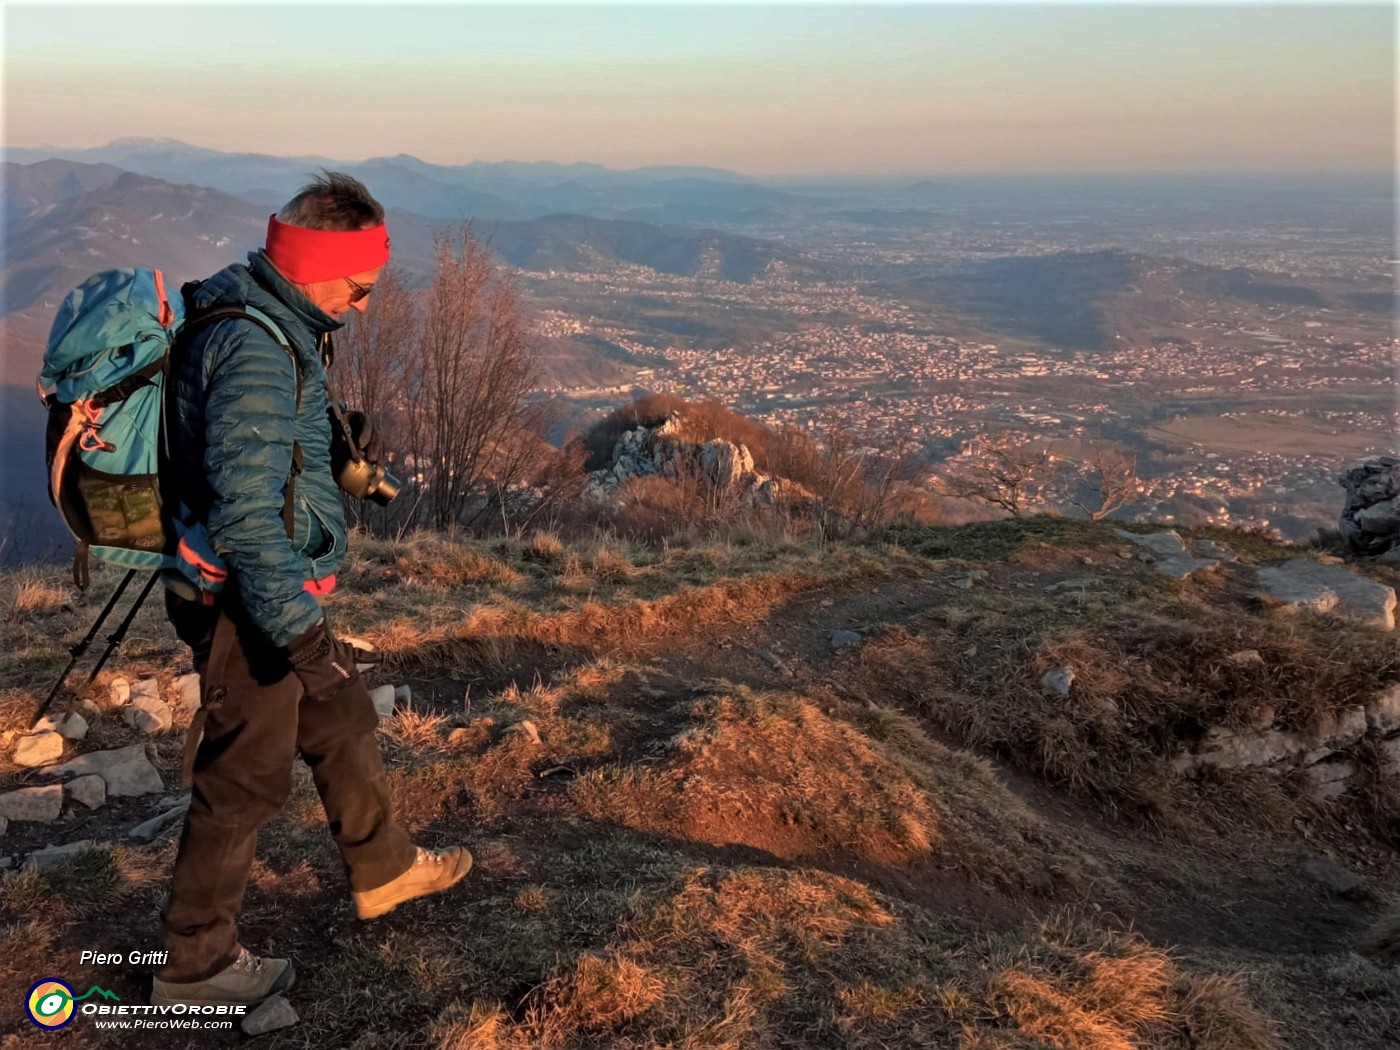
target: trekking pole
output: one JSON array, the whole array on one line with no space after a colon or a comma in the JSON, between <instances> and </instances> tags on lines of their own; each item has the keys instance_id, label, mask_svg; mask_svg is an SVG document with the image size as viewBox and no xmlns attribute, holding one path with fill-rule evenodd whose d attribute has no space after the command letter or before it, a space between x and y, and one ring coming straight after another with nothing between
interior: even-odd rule
<instances>
[{"instance_id":1,"label":"trekking pole","mask_svg":"<svg viewBox=\"0 0 1400 1050\"><path fill-rule=\"evenodd\" d=\"M91 644L101 626L113 609L137 571L131 568L117 586L84 638L69 647L71 658L58 680L47 697L38 708L32 721L37 721L46 711L59 692L72 669Z\"/></svg>"},{"instance_id":2,"label":"trekking pole","mask_svg":"<svg viewBox=\"0 0 1400 1050\"><path fill-rule=\"evenodd\" d=\"M151 575L146 584L114 633L108 637L108 646L89 675L88 683L93 682L108 658L122 642L137 612L160 576L160 570L155 570Z\"/></svg>"}]
</instances>

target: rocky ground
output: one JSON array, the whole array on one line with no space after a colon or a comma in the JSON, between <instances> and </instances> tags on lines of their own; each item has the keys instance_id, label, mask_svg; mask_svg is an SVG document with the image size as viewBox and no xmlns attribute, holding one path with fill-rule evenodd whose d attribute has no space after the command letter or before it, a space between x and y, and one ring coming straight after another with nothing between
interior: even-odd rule
<instances>
[{"instance_id":1,"label":"rocky ground","mask_svg":"<svg viewBox=\"0 0 1400 1050\"><path fill-rule=\"evenodd\" d=\"M1400 1041L1400 641L1394 628L1396 568L1224 531L1169 532L1045 518L893 532L880 543L824 545L741 532L658 548L540 536L490 543L362 543L328 609L341 630L370 640L387 658L373 674L397 808L420 842L468 844L478 865L458 891L357 924L307 771L299 769L292 803L264 834L242 925L248 946L298 961L298 986L256 1025L266 1046L609 1047L1204 1047L1382 1048ZM0 965L16 990L50 975L144 1003L149 968L79 965L79 952L158 949L157 914L185 799L177 788L183 737L198 702L197 681L152 601L116 663L34 725L33 711L113 582L106 574L78 601L54 573L27 572L5 581L0 856ZM96 1047L132 1041L78 1017L65 1038ZM169 1046L224 1044L244 1035L154 1033L140 1039ZM3 1015L5 1045L34 1031L24 1018Z\"/></svg>"}]
</instances>

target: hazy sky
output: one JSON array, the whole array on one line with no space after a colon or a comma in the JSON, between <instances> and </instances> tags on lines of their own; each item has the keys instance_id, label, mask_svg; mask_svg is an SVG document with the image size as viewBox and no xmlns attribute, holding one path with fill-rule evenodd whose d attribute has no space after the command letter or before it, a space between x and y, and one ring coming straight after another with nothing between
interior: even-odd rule
<instances>
[{"instance_id":1,"label":"hazy sky","mask_svg":"<svg viewBox=\"0 0 1400 1050\"><path fill-rule=\"evenodd\" d=\"M1095 5L998 3L869 5L471 5L43 5L4 4L4 145L96 146L122 136L169 137L217 149L358 159L405 152L442 164L486 160L594 161L618 168L658 163L715 165L753 174L1241 170L1385 170L1394 166L1396 12L1390 4Z\"/></svg>"}]
</instances>

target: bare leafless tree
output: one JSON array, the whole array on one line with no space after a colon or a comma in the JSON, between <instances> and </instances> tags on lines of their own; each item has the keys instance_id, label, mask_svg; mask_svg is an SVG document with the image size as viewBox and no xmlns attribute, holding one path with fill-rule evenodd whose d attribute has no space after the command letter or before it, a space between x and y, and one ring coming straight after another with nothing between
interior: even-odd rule
<instances>
[{"instance_id":1,"label":"bare leafless tree","mask_svg":"<svg viewBox=\"0 0 1400 1050\"><path fill-rule=\"evenodd\" d=\"M1064 470L1064 462L1052 445L1040 445L1011 431L1004 431L975 442L965 455L947 463L941 479L944 492L954 498L979 500L1018 516L1033 505L1041 503L1057 483Z\"/></svg>"},{"instance_id":2,"label":"bare leafless tree","mask_svg":"<svg viewBox=\"0 0 1400 1050\"><path fill-rule=\"evenodd\" d=\"M1067 502L1094 521L1103 520L1135 499L1143 488L1137 473L1137 456L1106 442L1093 442L1088 455L1078 462L1076 470L1065 472Z\"/></svg>"},{"instance_id":3,"label":"bare leafless tree","mask_svg":"<svg viewBox=\"0 0 1400 1050\"><path fill-rule=\"evenodd\" d=\"M513 278L493 262L488 247L476 239L469 224L437 239L437 268L428 299L422 342L421 380L413 390L416 411L425 428L421 458L430 492L430 518L438 528L485 524L503 504L502 494L526 480L536 462L524 445L541 437L546 417L542 404L525 400L536 382L537 368Z\"/></svg>"}]
</instances>

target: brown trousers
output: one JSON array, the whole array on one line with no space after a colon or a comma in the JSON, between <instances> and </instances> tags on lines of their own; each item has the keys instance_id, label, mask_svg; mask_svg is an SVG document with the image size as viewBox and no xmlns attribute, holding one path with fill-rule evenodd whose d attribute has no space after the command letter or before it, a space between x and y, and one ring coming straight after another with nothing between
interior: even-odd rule
<instances>
[{"instance_id":1,"label":"brown trousers","mask_svg":"<svg viewBox=\"0 0 1400 1050\"><path fill-rule=\"evenodd\" d=\"M233 602L222 611L167 593L167 612L178 636L192 648L205 712L204 734L194 757L191 798L174 867L170 897L163 915L168 959L160 974L163 980L183 983L205 979L231 963L239 951L236 923L254 857L258 829L280 812L291 790L293 762L298 753L310 768L353 891L382 887L408 869L415 859L415 846L393 819L388 785L375 734L377 715L364 686L348 688L331 703L308 700L282 651L272 645Z\"/></svg>"}]
</instances>

